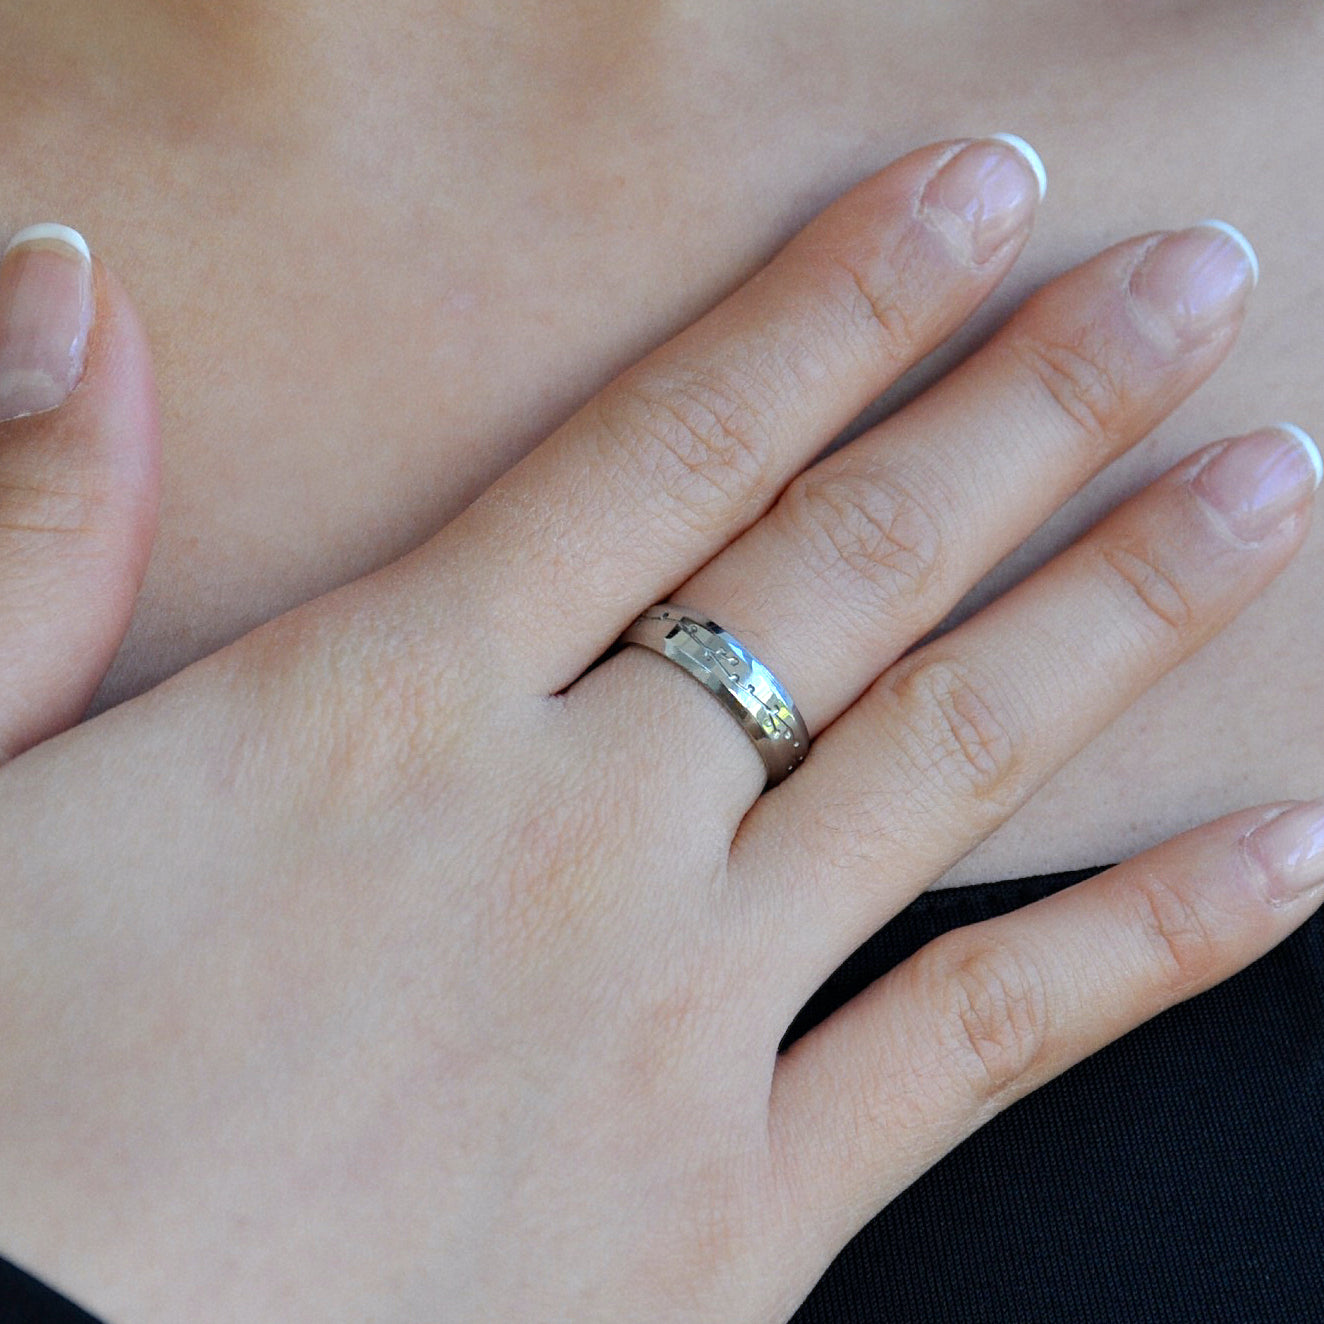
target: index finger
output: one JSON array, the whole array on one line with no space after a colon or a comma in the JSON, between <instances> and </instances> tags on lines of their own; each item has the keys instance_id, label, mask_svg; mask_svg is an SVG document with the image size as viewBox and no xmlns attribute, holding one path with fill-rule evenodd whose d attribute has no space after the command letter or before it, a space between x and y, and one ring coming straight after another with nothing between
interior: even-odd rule
<instances>
[{"instance_id":1,"label":"index finger","mask_svg":"<svg viewBox=\"0 0 1324 1324\"><path fill-rule=\"evenodd\" d=\"M542 693L556 692L577 677L631 622L758 518L790 478L900 374L952 332L1005 275L1022 247L1042 191L1042 167L1028 145L1002 137L935 145L911 154L853 190L810 225L770 265L700 321L617 379L445 529L430 549L488 604L494 620L518 620L526 654L505 656ZM568 612L564 596L568 581L581 589Z\"/></svg>"}]
</instances>

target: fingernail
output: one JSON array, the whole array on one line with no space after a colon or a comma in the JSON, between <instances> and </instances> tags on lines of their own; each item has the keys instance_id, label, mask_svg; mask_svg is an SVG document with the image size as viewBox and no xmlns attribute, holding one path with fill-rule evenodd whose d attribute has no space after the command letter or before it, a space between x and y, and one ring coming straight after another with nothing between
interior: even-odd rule
<instances>
[{"instance_id":1,"label":"fingernail","mask_svg":"<svg viewBox=\"0 0 1324 1324\"><path fill-rule=\"evenodd\" d=\"M1312 495L1324 476L1324 462L1313 439L1295 424L1280 424L1228 443L1192 478L1191 488L1220 514L1236 538L1252 542L1267 536Z\"/></svg>"},{"instance_id":2,"label":"fingernail","mask_svg":"<svg viewBox=\"0 0 1324 1324\"><path fill-rule=\"evenodd\" d=\"M1029 142L1020 136L1006 132L998 132L988 135L989 139L1003 142L1012 147L1022 155L1030 166L1035 176L1038 189L1038 199L1041 203L1046 196L1048 185L1047 173L1041 157Z\"/></svg>"},{"instance_id":3,"label":"fingernail","mask_svg":"<svg viewBox=\"0 0 1324 1324\"><path fill-rule=\"evenodd\" d=\"M1258 260L1251 245L1240 232L1225 222L1210 220L1167 236L1150 251L1131 276L1130 287L1133 303L1143 325L1164 350L1171 352L1196 347L1226 327L1244 306L1258 279Z\"/></svg>"},{"instance_id":4,"label":"fingernail","mask_svg":"<svg viewBox=\"0 0 1324 1324\"><path fill-rule=\"evenodd\" d=\"M0 422L52 410L65 402L84 371L87 341L94 313L94 298L90 252L81 235L63 225L43 224L27 228L15 235L0 259Z\"/></svg>"},{"instance_id":5,"label":"fingernail","mask_svg":"<svg viewBox=\"0 0 1324 1324\"><path fill-rule=\"evenodd\" d=\"M976 265L987 261L1014 235L1026 225L1046 190L1046 174L1038 154L1024 140L1006 133L969 144L948 161L929 183L922 197L922 210Z\"/></svg>"},{"instance_id":6,"label":"fingernail","mask_svg":"<svg viewBox=\"0 0 1324 1324\"><path fill-rule=\"evenodd\" d=\"M1245 846L1265 869L1271 880L1270 900L1285 902L1324 884L1324 799L1296 805L1253 830L1245 839Z\"/></svg>"}]
</instances>

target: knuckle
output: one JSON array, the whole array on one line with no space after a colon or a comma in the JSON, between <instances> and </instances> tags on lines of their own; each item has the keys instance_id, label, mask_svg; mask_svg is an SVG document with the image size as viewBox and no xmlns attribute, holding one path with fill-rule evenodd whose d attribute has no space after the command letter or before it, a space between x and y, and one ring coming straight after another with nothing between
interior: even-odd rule
<instances>
[{"instance_id":1,"label":"knuckle","mask_svg":"<svg viewBox=\"0 0 1324 1324\"><path fill-rule=\"evenodd\" d=\"M454 733L461 724L451 690L436 671L421 666L411 651L391 655L388 663L377 665L360 691L373 706L359 726L370 727L376 721L382 729L377 738L389 760L391 773L403 783L438 768L446 761L454 744Z\"/></svg>"},{"instance_id":2,"label":"knuckle","mask_svg":"<svg viewBox=\"0 0 1324 1324\"><path fill-rule=\"evenodd\" d=\"M1172 1000L1180 999L1206 984L1219 971L1222 948L1212 915L1206 912L1178 880L1156 870L1141 873L1133 888L1135 923L1144 945L1144 954L1151 969L1157 972L1159 988Z\"/></svg>"},{"instance_id":3,"label":"knuckle","mask_svg":"<svg viewBox=\"0 0 1324 1324\"><path fill-rule=\"evenodd\" d=\"M1100 554L1102 577L1115 594L1127 614L1145 634L1175 635L1182 636L1187 632L1194 614L1194 608L1178 578L1163 567L1157 549L1137 546L1112 545L1103 548Z\"/></svg>"},{"instance_id":4,"label":"knuckle","mask_svg":"<svg viewBox=\"0 0 1324 1324\"><path fill-rule=\"evenodd\" d=\"M600 821L593 798L576 795L570 786L549 797L542 786L543 796L531 795L517 823L513 825L506 844L498 853L498 864L486 900L491 931L500 935L502 949L530 953L543 949L563 960L566 944L585 940L594 920L603 918L611 900L601 893L594 843L602 841L608 826Z\"/></svg>"},{"instance_id":5,"label":"knuckle","mask_svg":"<svg viewBox=\"0 0 1324 1324\"><path fill-rule=\"evenodd\" d=\"M852 597L861 590L868 610L897 606L919 595L931 584L939 565L941 545L938 520L928 508L891 479L810 470L787 489L779 503L779 517L787 527L808 572L830 583L834 595Z\"/></svg>"},{"instance_id":6,"label":"knuckle","mask_svg":"<svg viewBox=\"0 0 1324 1324\"><path fill-rule=\"evenodd\" d=\"M303 784L302 800L320 813L342 814L347 804L359 814L367 803L382 811L389 802L401 806L413 795L421 801L436 790L436 781L452 761L469 725L437 668L422 665L416 651L386 630L366 645L349 631L337 631L335 620L321 620L314 613L296 612L264 627L245 641L246 670L271 678L281 724L291 748L299 749L298 765L287 770Z\"/></svg>"},{"instance_id":7,"label":"knuckle","mask_svg":"<svg viewBox=\"0 0 1324 1324\"><path fill-rule=\"evenodd\" d=\"M947 659L923 660L902 672L891 683L892 695L899 708L907 755L931 777L935 777L944 793L963 799L988 802L997 810L1018 798L1022 772L1022 739L1007 705L957 663Z\"/></svg>"},{"instance_id":8,"label":"knuckle","mask_svg":"<svg viewBox=\"0 0 1324 1324\"><path fill-rule=\"evenodd\" d=\"M440 671L422 665L414 648L387 635L367 647L324 653L326 663L333 668L328 692L334 696L339 722L327 725L339 731L341 762L347 776L356 764L370 771L378 780L407 783L407 778L423 776L441 762L443 742L457 724Z\"/></svg>"},{"instance_id":9,"label":"knuckle","mask_svg":"<svg viewBox=\"0 0 1324 1324\"><path fill-rule=\"evenodd\" d=\"M752 502L773 477L775 468L775 391L759 382L752 373L747 381L737 382L734 372L725 378L695 373L658 382L620 383L598 400L598 419L615 455L626 454L634 470L642 470L650 487L662 493L688 523L705 530L717 522L726 523L732 507Z\"/></svg>"},{"instance_id":10,"label":"knuckle","mask_svg":"<svg viewBox=\"0 0 1324 1324\"><path fill-rule=\"evenodd\" d=\"M874 257L870 264L873 269L867 277L861 266L845 255L829 253L826 294L832 308L836 310L850 343L866 343L870 359L909 362L922 338L906 301L904 284L895 278L891 265Z\"/></svg>"},{"instance_id":11,"label":"knuckle","mask_svg":"<svg viewBox=\"0 0 1324 1324\"><path fill-rule=\"evenodd\" d=\"M823 878L850 878L853 885L878 889L881 899L890 887L899 845L894 820L894 805L872 785L858 780L844 779L839 792L831 796L818 797L804 807L803 817L797 819L797 833L812 843L815 856L821 861Z\"/></svg>"},{"instance_id":12,"label":"knuckle","mask_svg":"<svg viewBox=\"0 0 1324 1324\"><path fill-rule=\"evenodd\" d=\"M1053 340L1023 334L1012 336L1007 343L1010 353L1038 400L1058 424L1065 422L1072 432L1081 434L1092 449L1107 449L1125 412L1126 394L1119 379L1106 364L1106 354L1083 339L1074 344L1066 340Z\"/></svg>"},{"instance_id":13,"label":"knuckle","mask_svg":"<svg viewBox=\"0 0 1324 1324\"><path fill-rule=\"evenodd\" d=\"M993 1100L1012 1089L1030 1073L1045 1052L1049 1026L1047 982L1039 966L1025 953L982 935L966 933L934 944L925 978L934 989L939 1009L939 1045L956 1075L982 1103Z\"/></svg>"}]
</instances>

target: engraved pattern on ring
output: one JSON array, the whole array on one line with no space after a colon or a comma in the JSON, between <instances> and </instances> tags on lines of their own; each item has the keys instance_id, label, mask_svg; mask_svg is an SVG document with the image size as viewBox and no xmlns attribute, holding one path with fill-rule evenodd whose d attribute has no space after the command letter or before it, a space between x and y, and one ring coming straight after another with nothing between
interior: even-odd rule
<instances>
[{"instance_id":1,"label":"engraved pattern on ring","mask_svg":"<svg viewBox=\"0 0 1324 1324\"><path fill-rule=\"evenodd\" d=\"M779 783L805 759L810 744L806 725L785 688L765 666L720 626L669 602L645 611L625 634L622 641L640 644L660 653L701 682L735 716L750 737L765 764L769 786Z\"/></svg>"}]
</instances>

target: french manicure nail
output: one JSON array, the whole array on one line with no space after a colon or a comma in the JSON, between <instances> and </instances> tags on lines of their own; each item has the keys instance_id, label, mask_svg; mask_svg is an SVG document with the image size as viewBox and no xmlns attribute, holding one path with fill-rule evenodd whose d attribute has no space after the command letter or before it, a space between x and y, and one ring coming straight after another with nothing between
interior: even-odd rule
<instances>
[{"instance_id":1,"label":"french manicure nail","mask_svg":"<svg viewBox=\"0 0 1324 1324\"><path fill-rule=\"evenodd\" d=\"M1167 236L1148 252L1132 275L1130 283L1132 302L1143 326L1166 352L1178 352L1202 344L1228 325L1245 304L1258 279L1259 264L1252 246L1238 230L1223 221L1207 221Z\"/></svg>"},{"instance_id":2,"label":"french manicure nail","mask_svg":"<svg viewBox=\"0 0 1324 1324\"><path fill-rule=\"evenodd\" d=\"M998 132L988 135L990 139L1003 142L1015 149L1025 158L1035 176L1038 189L1038 198L1041 203L1045 199L1048 187L1048 180L1045 166L1039 154L1029 142L1020 136L1006 132Z\"/></svg>"},{"instance_id":3,"label":"french manicure nail","mask_svg":"<svg viewBox=\"0 0 1324 1324\"><path fill-rule=\"evenodd\" d=\"M1227 443L1191 480L1192 489L1220 514L1236 538L1253 542L1268 536L1317 489L1324 472L1319 450L1310 436L1294 424L1280 424Z\"/></svg>"},{"instance_id":4,"label":"french manicure nail","mask_svg":"<svg viewBox=\"0 0 1324 1324\"><path fill-rule=\"evenodd\" d=\"M971 143L947 162L926 187L922 200L922 212L943 230L976 265L987 261L1029 220L1046 189L1046 174L1038 154L1023 140L1007 133Z\"/></svg>"},{"instance_id":5,"label":"french manicure nail","mask_svg":"<svg viewBox=\"0 0 1324 1324\"><path fill-rule=\"evenodd\" d=\"M87 244L77 232L62 225L44 224L26 228L14 236L0 258L0 422L48 411L62 405L83 375L88 337L95 311L91 259Z\"/></svg>"},{"instance_id":6,"label":"french manicure nail","mask_svg":"<svg viewBox=\"0 0 1324 1324\"><path fill-rule=\"evenodd\" d=\"M1246 848L1266 870L1271 881L1271 900L1285 903L1324 884L1324 799L1296 805L1256 828L1245 839Z\"/></svg>"}]
</instances>

